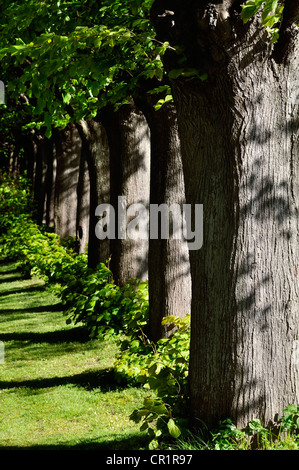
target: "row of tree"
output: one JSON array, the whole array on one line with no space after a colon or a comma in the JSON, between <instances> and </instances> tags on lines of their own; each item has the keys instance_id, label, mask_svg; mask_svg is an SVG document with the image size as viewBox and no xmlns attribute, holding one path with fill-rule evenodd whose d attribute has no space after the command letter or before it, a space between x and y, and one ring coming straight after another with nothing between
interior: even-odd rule
<instances>
[{"instance_id":1,"label":"row of tree","mask_svg":"<svg viewBox=\"0 0 299 470\"><path fill-rule=\"evenodd\" d=\"M168 314L183 315L191 311L190 387L192 414L211 424L224 417L231 416L239 427L258 416L266 425L289 404L299 402L298 319L299 295L297 275L298 265L299 155L298 36L299 6L295 0L268 1L249 0L242 9L239 1L206 2L188 1L79 1L41 3L31 0L25 3L4 1L0 25L0 56L8 100L0 121L6 136L1 135L2 155L9 155L11 169L26 169L34 182L38 222L53 225L61 236L76 235L80 252L88 245L89 264L93 266L109 258L116 282L123 284L131 277L149 278L151 335L154 340L170 333L161 327L161 318ZM125 196L128 204L204 204L204 246L188 253L186 241L177 239L139 240L124 239L100 240L96 237L96 206L108 202L117 209L117 196Z\"/></svg>"}]
</instances>

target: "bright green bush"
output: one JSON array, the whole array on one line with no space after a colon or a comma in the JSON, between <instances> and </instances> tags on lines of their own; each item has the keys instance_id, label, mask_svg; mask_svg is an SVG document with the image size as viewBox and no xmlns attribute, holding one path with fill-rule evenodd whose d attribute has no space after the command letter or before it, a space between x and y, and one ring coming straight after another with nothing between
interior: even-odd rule
<instances>
[{"instance_id":1,"label":"bright green bush","mask_svg":"<svg viewBox=\"0 0 299 470\"><path fill-rule=\"evenodd\" d=\"M86 257L77 257L70 251L61 245L58 235L46 231L35 223L28 217L26 218L22 216L14 219L14 223L10 227L1 241L1 255L7 257L17 260L19 266L23 272L36 275L42 277L45 281L55 283L67 283L70 277L74 276L74 265L86 264Z\"/></svg>"},{"instance_id":2,"label":"bright green bush","mask_svg":"<svg viewBox=\"0 0 299 470\"><path fill-rule=\"evenodd\" d=\"M73 249L73 240L61 240L59 236L43 227L39 226L32 220L30 210L32 206L29 185L23 177L16 180L6 176L2 176L0 191L0 207L2 215L3 235L1 241L1 256L15 259L23 272L27 274L33 274L43 278L46 282L57 284L56 290L66 308L67 322L84 323L91 337L95 337L101 334L117 334L121 333L138 336L148 321L148 292L147 283L131 279L125 287L120 287L115 284L111 272L105 264L99 264L96 269L88 268L87 255L77 255Z\"/></svg>"},{"instance_id":3,"label":"bright green bush","mask_svg":"<svg viewBox=\"0 0 299 470\"><path fill-rule=\"evenodd\" d=\"M284 410L283 415L276 424L273 429L265 428L261 423L259 419L254 419L248 423L245 429L241 430L237 428L231 419L221 420L215 429L210 430L203 424L192 432L189 432L187 436L180 438L174 446L176 449L203 450L299 450L299 423L298 419L299 411L299 407L294 405L289 405Z\"/></svg>"},{"instance_id":4,"label":"bright green bush","mask_svg":"<svg viewBox=\"0 0 299 470\"><path fill-rule=\"evenodd\" d=\"M127 376L137 378L138 382L153 392L155 397L151 396L144 400L143 407L133 412L131 419L140 424L140 431L147 430L151 438L150 449L158 448L160 441L170 437L177 438L184 433L188 425L188 379L190 332L190 314L182 318L171 316L163 318L163 323L176 326L176 331L168 338L164 338L155 343L151 343L148 339L144 340L144 334L137 345L137 339L124 341L122 350L118 357L115 367L118 372Z\"/></svg>"},{"instance_id":5,"label":"bright green bush","mask_svg":"<svg viewBox=\"0 0 299 470\"><path fill-rule=\"evenodd\" d=\"M133 281L122 287L120 287L114 283L111 272L105 264L99 264L96 270L90 270L85 272L85 276L75 276L62 290L60 295L67 308L68 319L68 323L72 322L76 323L83 322L86 326L91 337L125 334L130 334L132 337L139 334L139 328L147 323L148 315L148 298L147 283L142 283L138 281Z\"/></svg>"},{"instance_id":6,"label":"bright green bush","mask_svg":"<svg viewBox=\"0 0 299 470\"><path fill-rule=\"evenodd\" d=\"M143 326L147 323L148 309L148 299L147 284L136 281L128 284L121 288L114 283L111 272L105 264L99 264L95 270L88 268L86 255L78 255L61 244L58 235L46 232L30 220L22 220L21 224L16 223L7 232L1 246L1 254L16 260L24 273L39 276L47 282L56 285L56 292L66 307L67 323L84 323L91 337L95 337L106 334L115 335L123 333L132 335L139 332L139 325Z\"/></svg>"},{"instance_id":7,"label":"bright green bush","mask_svg":"<svg viewBox=\"0 0 299 470\"><path fill-rule=\"evenodd\" d=\"M20 176L17 180L4 173L0 172L0 212L1 216L0 221L0 236L3 236L15 222L24 219L26 220L31 215L34 206L32 198L30 196L30 184L26 178Z\"/></svg>"},{"instance_id":8,"label":"bright green bush","mask_svg":"<svg viewBox=\"0 0 299 470\"><path fill-rule=\"evenodd\" d=\"M115 364L115 369L119 377L141 384L151 390L156 396L146 400L143 407L133 413L132 419L141 423L141 430L147 429L152 438L151 447L157 447L159 439L169 434L173 437L181 436L184 420L174 419L172 415L185 416L186 410L190 331L190 317L178 318L173 316L165 318L164 322L176 326L176 332L169 337L154 343L149 339L148 328L148 283L132 279L123 287L116 285L111 272L105 264L99 264L96 269L89 269L86 255L77 255L73 249L73 240L64 243L57 234L37 225L32 219L30 213L30 194L25 183L18 183L7 179L0 191L0 200L1 210L5 215L4 222L5 235L1 237L0 249L1 255L16 260L24 273L41 277L48 283L54 284L65 308L67 323L83 323L92 338L100 336L117 336L120 341L120 351Z\"/></svg>"}]
</instances>

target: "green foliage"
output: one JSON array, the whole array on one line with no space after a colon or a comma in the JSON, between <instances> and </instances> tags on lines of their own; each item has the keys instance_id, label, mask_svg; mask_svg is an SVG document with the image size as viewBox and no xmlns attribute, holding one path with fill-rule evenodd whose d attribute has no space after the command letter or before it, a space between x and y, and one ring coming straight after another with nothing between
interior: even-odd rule
<instances>
[{"instance_id":1,"label":"green foliage","mask_svg":"<svg viewBox=\"0 0 299 470\"><path fill-rule=\"evenodd\" d=\"M170 437L177 438L184 432L189 421L184 417L188 416L188 392L187 388L189 357L190 331L190 316L182 317L167 316L163 320L163 324L170 324L176 328L170 337L162 339L155 343L150 342L143 332L140 336L128 337L122 344L122 350L116 361L115 368L118 373L131 379L134 378L146 388L155 394L155 398L148 397L145 401L142 408L134 411L131 416L132 420L141 424L140 431L147 430L151 439L150 448L158 448L161 440L166 440Z\"/></svg>"},{"instance_id":2,"label":"green foliage","mask_svg":"<svg viewBox=\"0 0 299 470\"><path fill-rule=\"evenodd\" d=\"M84 323L92 338L102 335L107 336L113 336L130 332L132 336L138 332L138 327L147 323L148 309L148 300L147 283L143 283L138 281L129 283L122 287L120 287L114 283L111 272L105 264L99 264L96 270L90 270L83 275L73 277L63 288L60 293L61 298L67 309L68 318L67 322Z\"/></svg>"},{"instance_id":3,"label":"green foliage","mask_svg":"<svg viewBox=\"0 0 299 470\"><path fill-rule=\"evenodd\" d=\"M146 383L148 387L156 391L158 397L162 399L176 411L181 411L185 408L187 396L187 384L189 360L190 332L190 316L189 314L184 317L179 317L169 316L164 318L162 322L164 325L169 324L176 326L175 332L168 338L163 338L156 343L153 353L147 359L144 367L141 371L138 379L140 383Z\"/></svg>"},{"instance_id":4,"label":"green foliage","mask_svg":"<svg viewBox=\"0 0 299 470\"><path fill-rule=\"evenodd\" d=\"M95 269L88 268L86 255L77 255L72 249L74 240L66 240L63 244L56 234L50 232L44 227L39 227L31 220L30 213L32 206L30 188L27 181L21 177L17 181L1 174L0 196L1 224L1 255L15 259L26 273L36 274L49 283L55 283L59 295L66 308L67 322L84 323L91 337L104 336L117 337L121 345L120 352L116 357L114 367L117 374L128 381L141 384L148 393L141 408L134 410L130 419L139 424L142 432L147 431L150 438L150 449L156 449L168 445L173 445L174 441L189 442L193 437L188 431L188 381L190 330L190 314L182 318L170 316L163 319L163 324L174 326L174 331L170 336L154 343L148 339L148 284L131 279L123 288L115 284L108 266L101 264ZM251 449L254 445L261 449L298 449L299 406L291 405L285 408L283 417L279 421L279 433L264 428L257 418L249 423L247 430L240 430L229 420L220 421L218 429L211 431L205 444L203 438L197 439L202 448L217 450Z\"/></svg>"},{"instance_id":5,"label":"green foliage","mask_svg":"<svg viewBox=\"0 0 299 470\"><path fill-rule=\"evenodd\" d=\"M242 6L242 11L241 16L245 24L246 23L259 12L260 9L262 9L261 20L262 24L266 29L272 36L273 43L277 41L279 36L279 28L277 25L281 21L283 9L284 7L282 2L278 0L247 0Z\"/></svg>"},{"instance_id":6,"label":"green foliage","mask_svg":"<svg viewBox=\"0 0 299 470\"><path fill-rule=\"evenodd\" d=\"M30 184L27 179L21 176L17 180L4 173L0 173L0 211L1 215L0 224L0 236L6 233L14 224L16 220L28 218L32 211L33 207L33 203L30 197Z\"/></svg>"},{"instance_id":7,"label":"green foliage","mask_svg":"<svg viewBox=\"0 0 299 470\"><path fill-rule=\"evenodd\" d=\"M47 282L56 285L56 290L66 308L67 322L84 323L92 338L103 335L129 334L134 346L133 340L139 336L146 328L148 321L148 288L147 283L132 279L124 287L119 287L114 283L111 272L105 264L100 263L95 270L88 267L86 255L77 255L73 249L75 245L74 239L61 240L59 236L43 227L38 226L31 218L30 190L27 181L23 178L15 180L3 175L0 188L1 230L5 235L1 240L1 255L11 259L17 260L19 267L27 274L34 274L42 278Z\"/></svg>"},{"instance_id":8,"label":"green foliage","mask_svg":"<svg viewBox=\"0 0 299 470\"><path fill-rule=\"evenodd\" d=\"M105 264L100 264L94 271L88 268L86 255L77 255L70 249L62 245L57 235L43 230L30 220L26 220L20 225L14 224L7 233L1 247L1 255L18 260L18 265L24 273L37 275L49 283L55 284L55 289L65 306L68 324L72 322L84 324L92 338L102 335L116 335L120 333L126 333L129 328L133 336L135 328L147 322L148 304L146 283L139 283L129 284L121 288L114 283L111 272Z\"/></svg>"},{"instance_id":9,"label":"green foliage","mask_svg":"<svg viewBox=\"0 0 299 470\"><path fill-rule=\"evenodd\" d=\"M280 420L282 428L282 430L286 430L290 432L295 432L299 435L299 406L292 405L288 405L284 410L284 414L281 418Z\"/></svg>"},{"instance_id":10,"label":"green foliage","mask_svg":"<svg viewBox=\"0 0 299 470\"><path fill-rule=\"evenodd\" d=\"M161 58L169 45L155 40L155 33L148 16L152 1L130 1L116 2L102 1L99 9L98 2L54 2L46 4L31 0L25 3L13 2L4 4L0 24L0 57L3 71L11 71L7 89L9 96L17 100L21 92L34 104L32 121L29 125L46 128L46 136L50 137L53 126L63 127L71 120L78 121L83 118L93 118L102 107L111 104L117 107L131 99L131 96L140 80L156 78L160 80L165 76Z\"/></svg>"},{"instance_id":11,"label":"green foliage","mask_svg":"<svg viewBox=\"0 0 299 470\"><path fill-rule=\"evenodd\" d=\"M231 419L222 420L215 429L209 430L202 421L197 429L178 439L177 443L172 445L172 449L207 450L299 450L299 433L298 435L299 426L298 419L299 407L294 405L290 405L284 409L284 415L278 420L278 426L273 429L265 428L259 419L254 419L248 423L246 429L241 430L237 428Z\"/></svg>"},{"instance_id":12,"label":"green foliage","mask_svg":"<svg viewBox=\"0 0 299 470\"><path fill-rule=\"evenodd\" d=\"M131 414L131 419L136 423L142 422L140 429L141 432L147 431L151 439L149 446L150 451L151 450L159 448L159 439L165 439L169 434L172 438L176 439L182 434L180 429L172 417L170 408L160 400L148 397L144 399L143 408L136 410Z\"/></svg>"},{"instance_id":13,"label":"green foliage","mask_svg":"<svg viewBox=\"0 0 299 470\"><path fill-rule=\"evenodd\" d=\"M155 344L148 339L148 283L132 279L124 286L120 287L114 283L111 271L105 264L99 264L96 269L88 268L86 255L78 255L72 250L73 240L62 243L57 234L48 231L45 227L40 227L32 221L27 210L26 218L22 212L26 206L30 193L22 188L22 183L12 182L16 192L12 192L11 201L7 202L5 196L11 184L9 179L1 188L3 196L1 200L3 212L15 210L15 216L8 224L5 236L1 241L1 254L16 260L24 272L42 277L46 282L55 284L57 293L60 297L66 309L67 323L83 323L88 331L91 338L102 336L118 336L121 343L121 352L117 357L115 368L119 375L142 385L156 394L156 399L146 399L143 408L132 413L132 419L137 422L142 419L141 431L147 430L152 438L151 447L156 447L159 439L169 435L175 438L182 434L181 425L185 420L173 419L173 414L185 413L186 409L190 330L190 317L178 318L171 316L164 319L162 323L171 325L177 329L170 337L159 341ZM21 206L13 205L17 199Z\"/></svg>"}]
</instances>

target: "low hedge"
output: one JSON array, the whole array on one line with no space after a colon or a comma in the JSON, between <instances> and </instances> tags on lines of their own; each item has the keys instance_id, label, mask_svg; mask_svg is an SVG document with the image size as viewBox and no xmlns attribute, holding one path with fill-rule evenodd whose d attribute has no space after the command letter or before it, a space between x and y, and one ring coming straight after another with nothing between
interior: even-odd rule
<instances>
[{"instance_id":1,"label":"low hedge","mask_svg":"<svg viewBox=\"0 0 299 470\"><path fill-rule=\"evenodd\" d=\"M66 243L56 234L45 227L38 226L32 218L33 203L30 194L30 186L25 179L15 180L1 175L0 180L0 210L3 215L0 225L0 256L7 258L14 259L25 274L39 276L48 284L55 286L55 291L64 305L67 323L84 324L91 338L113 336L120 340L120 352L114 365L118 376L143 385L155 391L155 398L145 400L144 406L133 413L132 419L141 423L141 430L147 429L152 438L151 448L157 447L160 437L165 437L165 432L174 437L180 435L185 420L173 421L173 411L178 416L186 414L190 332L190 316L183 318L167 317L163 321L176 324L177 330L170 338L166 338L154 343L148 338L148 319L149 311L147 282L132 279L123 287L117 286L107 265L100 263L94 270L88 267L87 256L82 254L78 255L72 248L73 243Z\"/></svg>"}]
</instances>

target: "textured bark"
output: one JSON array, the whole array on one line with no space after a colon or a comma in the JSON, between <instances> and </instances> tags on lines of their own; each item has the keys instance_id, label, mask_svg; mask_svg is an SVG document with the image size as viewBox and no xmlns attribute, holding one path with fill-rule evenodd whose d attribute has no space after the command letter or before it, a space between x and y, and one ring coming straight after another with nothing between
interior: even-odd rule
<instances>
[{"instance_id":1,"label":"textured bark","mask_svg":"<svg viewBox=\"0 0 299 470\"><path fill-rule=\"evenodd\" d=\"M98 119L94 120L82 121L77 126L82 139L83 152L85 156L88 167L90 189L89 212L89 222L88 259L88 263L90 267L95 267L100 263L106 263L110 256L110 242L108 239L104 240L97 239L95 232L97 218L95 214L97 206L104 203L110 203L110 157L107 136L104 128Z\"/></svg>"},{"instance_id":2,"label":"textured bark","mask_svg":"<svg viewBox=\"0 0 299 470\"><path fill-rule=\"evenodd\" d=\"M47 139L43 136L36 135L36 156L34 182L34 198L36 202L36 219L38 224L44 223L49 226L50 219L49 216L53 174L53 139Z\"/></svg>"},{"instance_id":3,"label":"textured bark","mask_svg":"<svg viewBox=\"0 0 299 470\"><path fill-rule=\"evenodd\" d=\"M56 162L56 167L54 217L54 222L55 232L62 238L70 236L75 238L76 234L77 206L77 188L79 172L81 149L81 140L76 128L74 125L70 125L65 129L55 131Z\"/></svg>"},{"instance_id":4,"label":"textured bark","mask_svg":"<svg viewBox=\"0 0 299 470\"><path fill-rule=\"evenodd\" d=\"M85 150L82 143L81 152L79 170L77 189L77 209L76 232L77 250L79 254L86 253L88 252L89 229L90 209L90 182L89 178L88 165Z\"/></svg>"},{"instance_id":5,"label":"textured bark","mask_svg":"<svg viewBox=\"0 0 299 470\"><path fill-rule=\"evenodd\" d=\"M169 325L162 326L161 322L163 317L171 315L184 316L191 311L191 281L188 246L186 240L172 238L162 239L160 233L160 239L149 239L149 310L151 338L155 341L168 336L173 332L173 327ZM179 139L177 125L176 112L173 104L166 104L156 112L153 106L158 97L145 94L140 101L139 106L147 117L151 134L151 169L150 204L166 204L169 208L174 202L182 206L185 202L185 192Z\"/></svg>"},{"instance_id":6,"label":"textured bark","mask_svg":"<svg viewBox=\"0 0 299 470\"><path fill-rule=\"evenodd\" d=\"M145 117L133 104L123 105L117 112L106 111L102 121L107 133L110 150L110 156L111 194L110 203L114 207L116 216L116 231L117 233L118 205L118 196L125 196L127 205L142 203L147 209L149 204L150 164L150 150L149 129ZM131 278L146 280L148 276L148 240L127 238L122 239L116 236L115 240L111 240L111 262L110 266L115 280L118 284L123 285Z\"/></svg>"},{"instance_id":7,"label":"textured bark","mask_svg":"<svg viewBox=\"0 0 299 470\"><path fill-rule=\"evenodd\" d=\"M46 142L46 170L44 182L45 186L45 198L43 214L43 221L48 227L53 226L54 222L53 220L54 208L54 192L53 188L54 178L54 154L55 154L53 138L52 138Z\"/></svg>"},{"instance_id":8,"label":"textured bark","mask_svg":"<svg viewBox=\"0 0 299 470\"><path fill-rule=\"evenodd\" d=\"M175 80L172 84L178 114L187 202L204 204L204 244L201 250L190 252L193 294L192 303L192 324L190 362L190 385L192 414L213 426L220 418L231 417L240 428L254 418L259 418L267 426L281 414L285 406L299 401L298 319L299 303L298 273L299 259L298 237L299 183L298 143L299 105L295 88L298 83L298 30L295 26L283 54L279 47L274 48L267 34L259 26L258 18L244 26L229 2L213 3L188 1L182 6L172 4L174 12L172 26L158 24L158 30L174 43L186 46L188 64L208 73L206 82ZM158 0L152 14L161 17ZM168 63L173 65L175 58L171 57Z\"/></svg>"}]
</instances>

